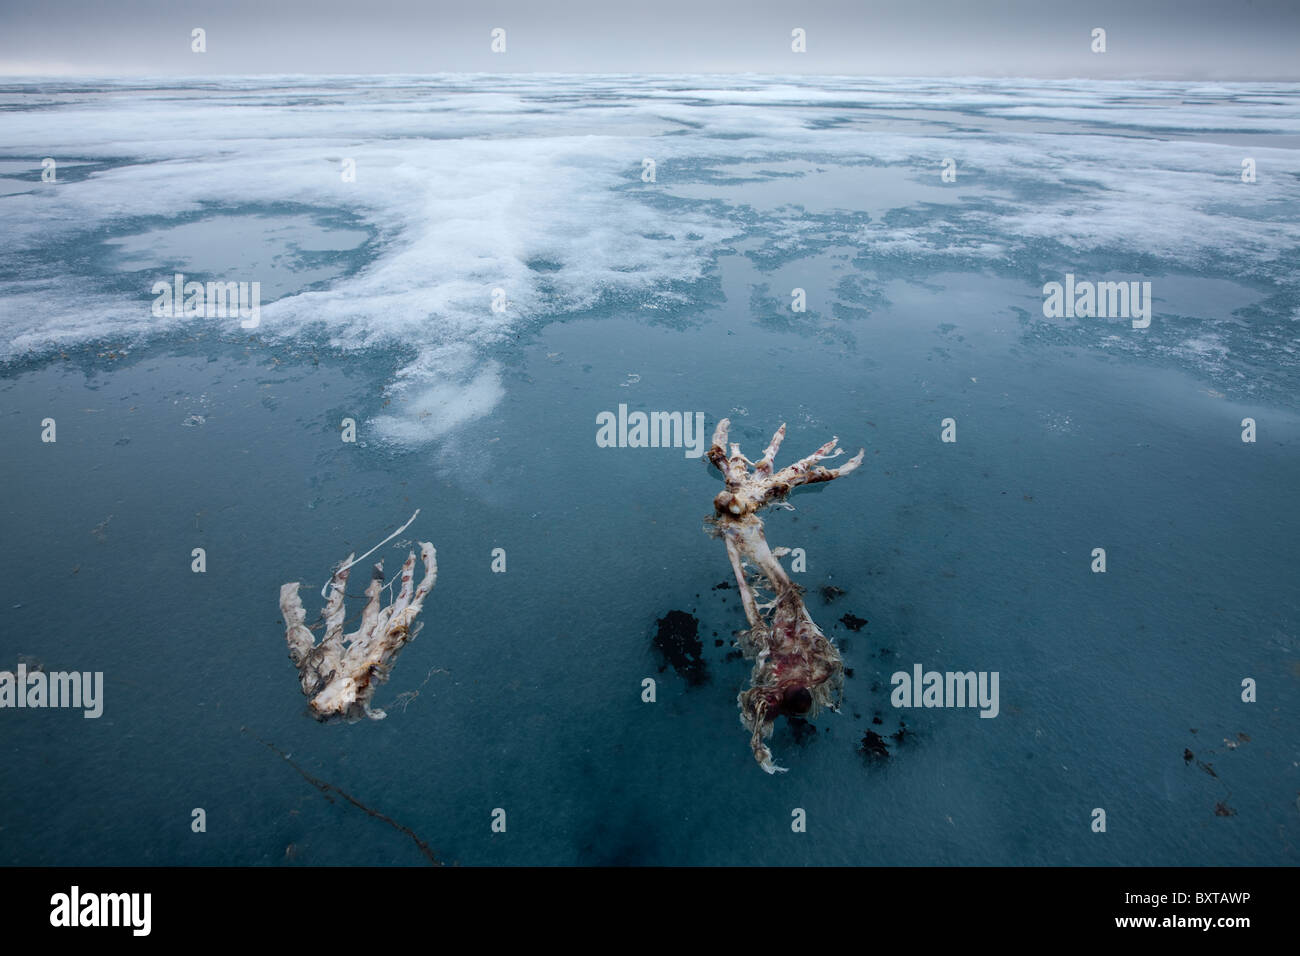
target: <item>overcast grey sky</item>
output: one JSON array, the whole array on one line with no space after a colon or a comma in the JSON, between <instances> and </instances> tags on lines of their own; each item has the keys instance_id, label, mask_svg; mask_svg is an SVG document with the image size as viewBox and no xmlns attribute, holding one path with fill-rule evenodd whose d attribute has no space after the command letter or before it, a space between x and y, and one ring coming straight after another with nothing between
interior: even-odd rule
<instances>
[{"instance_id":1,"label":"overcast grey sky","mask_svg":"<svg viewBox=\"0 0 1300 956\"><path fill-rule=\"evenodd\" d=\"M153 75L157 74L523 72L737 72L892 75L966 75L1117 78L1300 79L1300 0L1106 0L1072 3L1055 0L648 0L454 0L0 0L0 73ZM496 26L506 29L506 53L492 54L489 35ZM791 53L791 31L798 26L807 31L807 53ZM190 36L195 26L206 30L207 53L192 53ZM1091 52L1091 32L1096 26L1106 29L1107 53Z\"/></svg>"}]
</instances>

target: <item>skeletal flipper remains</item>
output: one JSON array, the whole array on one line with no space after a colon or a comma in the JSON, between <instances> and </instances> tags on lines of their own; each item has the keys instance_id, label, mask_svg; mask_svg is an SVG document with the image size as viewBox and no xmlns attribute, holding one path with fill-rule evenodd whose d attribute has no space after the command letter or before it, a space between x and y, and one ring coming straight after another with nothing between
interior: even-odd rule
<instances>
[{"instance_id":1,"label":"skeletal flipper remains","mask_svg":"<svg viewBox=\"0 0 1300 956\"><path fill-rule=\"evenodd\" d=\"M787 430L782 423L758 463L749 461L734 442L727 453L729 419L719 421L707 458L723 472L725 489L714 498L714 513L708 520L710 533L724 538L750 628L739 637L744 656L755 660L750 687L738 695L742 722L751 733L751 746L757 761L768 774L786 770L775 765L764 739L771 735L777 715L814 717L824 705L837 710L843 678L843 663L836 649L813 622L802 600L802 589L791 581L778 559L790 550L769 548L758 512L770 506L782 504L795 486L832 480L855 470L863 460L864 450L836 469L828 469L816 463L842 454L835 437L808 457L773 473L773 461ZM759 603L759 590L772 595L766 603ZM758 572L751 579L744 570L747 564Z\"/></svg>"},{"instance_id":2,"label":"skeletal flipper remains","mask_svg":"<svg viewBox=\"0 0 1300 956\"><path fill-rule=\"evenodd\" d=\"M400 589L391 605L380 608L380 595L383 589L382 561L375 563L359 628L348 635L343 634L345 586L354 560L353 554L335 571L328 585L329 594L324 611L325 634L319 645L304 623L305 612L298 594L300 583L285 583L280 589L280 606L285 622L289 655L300 675L303 692L310 698L310 709L317 720L383 718L387 715L381 710L371 710L370 705L377 685L385 681L398 653L419 631L414 621L437 578L436 551L429 541L419 544L425 573L418 587L413 587L415 553L410 551L402 567Z\"/></svg>"}]
</instances>

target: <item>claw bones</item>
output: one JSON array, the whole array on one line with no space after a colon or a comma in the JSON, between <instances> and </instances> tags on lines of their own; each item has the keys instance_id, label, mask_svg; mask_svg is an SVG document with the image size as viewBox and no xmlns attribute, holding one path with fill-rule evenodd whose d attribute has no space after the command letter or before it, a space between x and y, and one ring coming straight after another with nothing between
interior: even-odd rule
<instances>
[{"instance_id":1,"label":"claw bones","mask_svg":"<svg viewBox=\"0 0 1300 956\"><path fill-rule=\"evenodd\" d=\"M301 584L294 582L281 585L280 606L285 622L290 659L299 670L302 690L310 699L310 710L318 720L345 719L383 719L387 714L370 708L375 689L386 680L398 653L420 631L414 621L437 578L436 551L430 542L421 542L419 551L426 571L418 587L414 586L415 553L409 552L401 571L401 588L390 606L380 608L380 594L384 590L383 561L374 564L371 581L365 592L367 600L358 629L344 636L344 597L349 570L357 561L351 553L333 574L326 588L329 592L324 612L326 632L319 645L305 624L305 612L298 593ZM381 545L405 529L409 521Z\"/></svg>"}]
</instances>

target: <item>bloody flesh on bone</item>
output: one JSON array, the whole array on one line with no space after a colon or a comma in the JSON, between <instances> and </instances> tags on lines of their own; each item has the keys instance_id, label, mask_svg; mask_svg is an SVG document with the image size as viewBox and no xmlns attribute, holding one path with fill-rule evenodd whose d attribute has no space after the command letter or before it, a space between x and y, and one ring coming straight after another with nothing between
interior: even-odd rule
<instances>
[{"instance_id":1,"label":"bloody flesh on bone","mask_svg":"<svg viewBox=\"0 0 1300 956\"><path fill-rule=\"evenodd\" d=\"M714 514L708 519L707 531L724 539L750 629L740 635L739 644L746 657L755 661L749 688L738 696L742 721L751 734L751 747L758 763L768 774L780 771L764 741L772 733L776 716L813 717L826 705L836 710L843 679L843 663L833 644L812 621L802 598L803 589L791 581L778 559L790 549L768 547L759 511L772 506L786 506L785 499L796 486L833 480L858 468L863 459L863 450L836 469L825 468L817 462L843 454L834 437L810 456L774 472L773 460L785 436L786 426L782 423L758 462L749 461L734 442L728 447L729 419L719 421L707 458L723 473L725 488L714 499Z\"/></svg>"}]
</instances>

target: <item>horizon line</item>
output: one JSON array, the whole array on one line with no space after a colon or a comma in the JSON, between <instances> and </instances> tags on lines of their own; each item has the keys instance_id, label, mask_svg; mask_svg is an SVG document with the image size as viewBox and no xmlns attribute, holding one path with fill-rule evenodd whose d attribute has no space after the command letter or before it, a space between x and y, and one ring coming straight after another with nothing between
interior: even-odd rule
<instances>
[{"instance_id":1,"label":"horizon line","mask_svg":"<svg viewBox=\"0 0 1300 956\"><path fill-rule=\"evenodd\" d=\"M925 74L901 73L851 73L806 71L795 73L760 71L617 71L583 70L556 71L544 70L478 71L457 70L422 72L280 72L166 73L98 72L76 73L10 72L0 64L0 79L44 81L127 80L181 80L210 81L236 79L399 78L459 77L746 77L794 80L805 78L867 80L922 80L1116 83L1140 81L1164 83L1223 83L1240 84L1279 83L1300 84L1300 75L1256 77L1193 77L1153 72L1098 77L1063 74L1059 75L943 73Z\"/></svg>"}]
</instances>

